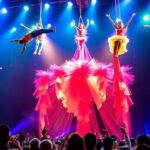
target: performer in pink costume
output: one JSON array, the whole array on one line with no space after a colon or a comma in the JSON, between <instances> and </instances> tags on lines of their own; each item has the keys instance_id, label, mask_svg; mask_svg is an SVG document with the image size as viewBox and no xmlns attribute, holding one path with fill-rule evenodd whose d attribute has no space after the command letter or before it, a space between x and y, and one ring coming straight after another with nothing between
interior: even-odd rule
<instances>
[{"instance_id":1,"label":"performer in pink costume","mask_svg":"<svg viewBox=\"0 0 150 150\"><path fill-rule=\"evenodd\" d=\"M85 35L87 35L87 31L89 24L89 20L87 20L87 25L85 26L81 17L80 16L78 26L74 26L75 30L76 28L77 33L75 37L75 41L77 45L77 49L74 55L73 59L75 60L79 60L86 61L91 60L91 58L90 54L86 45L87 40L87 36Z\"/></svg>"}]
</instances>

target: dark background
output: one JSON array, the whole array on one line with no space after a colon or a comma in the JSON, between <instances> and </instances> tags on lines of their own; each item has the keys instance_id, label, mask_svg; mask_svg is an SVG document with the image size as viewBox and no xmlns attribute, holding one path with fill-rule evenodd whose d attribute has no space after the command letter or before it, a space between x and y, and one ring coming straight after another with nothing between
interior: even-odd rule
<instances>
[{"instance_id":1,"label":"dark background","mask_svg":"<svg viewBox=\"0 0 150 150\"><path fill-rule=\"evenodd\" d=\"M74 19L77 25L79 14L79 10L74 1L72 1L74 4L72 10L67 10L67 2L57 3L51 4L55 1L43 0L43 5L46 1L51 3L50 9L46 12L43 7L43 24L46 25L50 23L57 28L57 32L54 34L49 34L48 36L56 48L54 52L56 57L55 59L50 55L45 58L45 56L34 56L33 53L35 45L35 41L32 41L28 46L27 50L23 56L19 55L19 51L22 46L18 44L8 42L14 38L19 38L27 32L18 24L23 23L30 27L39 21L39 0L20 0L16 2L15 0L0 0L0 8L6 6L9 12L5 15L0 14L0 64L3 68L0 72L0 123L5 123L9 124L13 132L20 130L22 127L29 131L37 126L37 113L33 111L37 102L33 96L34 86L33 82L35 77L35 70L40 69L47 69L50 64L62 64L66 59L70 59L74 54L76 47L74 40L75 30L70 26L70 22ZM134 105L131 109L132 133L134 136L140 133L150 133L150 68L150 29L142 27L145 24L150 24L150 22L143 22L143 15L147 13L150 17L150 1L148 0L124 0L120 1L121 14L123 22L125 23L133 12L138 13L127 30L127 35L130 40L128 47L128 52L120 57L121 64L133 66L133 72L135 75L135 80L131 88ZM93 7L89 0L89 7L84 9L83 10L83 18L85 22L87 18L95 20L95 24L90 26L88 32L88 40L87 45L92 56L101 61L107 63L112 63L111 55L108 51L108 47L107 38L112 35L114 31L110 23L105 16L106 13L110 13L114 21L116 16L115 11L115 2L112 0L97 0L97 4ZM27 12L24 12L23 8L24 4L28 5L31 9ZM17 32L11 33L11 29L15 26L17 28Z\"/></svg>"}]
</instances>

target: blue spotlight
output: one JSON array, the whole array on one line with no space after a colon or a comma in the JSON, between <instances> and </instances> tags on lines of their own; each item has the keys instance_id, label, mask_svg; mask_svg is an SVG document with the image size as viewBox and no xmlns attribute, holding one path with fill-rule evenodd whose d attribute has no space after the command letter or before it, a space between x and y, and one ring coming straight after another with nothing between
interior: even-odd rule
<instances>
[{"instance_id":1,"label":"blue spotlight","mask_svg":"<svg viewBox=\"0 0 150 150\"><path fill-rule=\"evenodd\" d=\"M11 33L13 33L17 31L16 27L14 27L11 29Z\"/></svg>"},{"instance_id":2,"label":"blue spotlight","mask_svg":"<svg viewBox=\"0 0 150 150\"><path fill-rule=\"evenodd\" d=\"M47 26L47 28L51 28L51 24L49 23Z\"/></svg>"},{"instance_id":3,"label":"blue spotlight","mask_svg":"<svg viewBox=\"0 0 150 150\"><path fill-rule=\"evenodd\" d=\"M70 24L70 26L74 27L75 25L75 21L73 20Z\"/></svg>"},{"instance_id":4,"label":"blue spotlight","mask_svg":"<svg viewBox=\"0 0 150 150\"><path fill-rule=\"evenodd\" d=\"M6 8L2 8L0 12L3 14L7 14L7 9Z\"/></svg>"},{"instance_id":5,"label":"blue spotlight","mask_svg":"<svg viewBox=\"0 0 150 150\"><path fill-rule=\"evenodd\" d=\"M69 1L67 7L68 9L72 8L73 4L73 3Z\"/></svg>"},{"instance_id":6,"label":"blue spotlight","mask_svg":"<svg viewBox=\"0 0 150 150\"><path fill-rule=\"evenodd\" d=\"M90 24L93 25L95 24L94 20L90 20Z\"/></svg>"},{"instance_id":7,"label":"blue spotlight","mask_svg":"<svg viewBox=\"0 0 150 150\"><path fill-rule=\"evenodd\" d=\"M95 5L96 4L96 0L92 0L92 5Z\"/></svg>"},{"instance_id":8,"label":"blue spotlight","mask_svg":"<svg viewBox=\"0 0 150 150\"><path fill-rule=\"evenodd\" d=\"M24 10L27 11L29 10L29 7L28 6L24 6Z\"/></svg>"},{"instance_id":9,"label":"blue spotlight","mask_svg":"<svg viewBox=\"0 0 150 150\"><path fill-rule=\"evenodd\" d=\"M45 7L45 10L47 10L51 7L50 6L47 2L44 7Z\"/></svg>"}]
</instances>

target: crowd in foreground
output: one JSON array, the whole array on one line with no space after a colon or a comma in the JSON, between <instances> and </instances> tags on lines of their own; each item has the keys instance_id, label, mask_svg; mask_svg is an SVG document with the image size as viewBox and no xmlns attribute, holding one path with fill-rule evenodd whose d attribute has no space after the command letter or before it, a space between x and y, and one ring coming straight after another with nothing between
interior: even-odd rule
<instances>
[{"instance_id":1,"label":"crowd in foreground","mask_svg":"<svg viewBox=\"0 0 150 150\"><path fill-rule=\"evenodd\" d=\"M136 138L129 138L124 129L125 128L120 128L122 132L123 138L122 140L117 140L117 138L113 135L105 137L101 139L97 139L95 134L91 133L87 133L84 137L81 136L77 133L71 133L67 135L60 139L52 139L47 135L47 131L45 127L42 131L42 137L39 137L36 131L34 131L34 134L30 138L22 129L19 134L11 136L9 127L6 125L0 125L0 150L51 150L150 150L150 137L146 135L140 135Z\"/></svg>"}]
</instances>

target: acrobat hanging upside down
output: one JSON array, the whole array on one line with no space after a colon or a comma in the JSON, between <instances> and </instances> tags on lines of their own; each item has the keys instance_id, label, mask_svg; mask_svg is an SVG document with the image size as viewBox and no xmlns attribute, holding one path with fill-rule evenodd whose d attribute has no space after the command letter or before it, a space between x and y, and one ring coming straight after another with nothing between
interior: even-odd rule
<instances>
[{"instance_id":1,"label":"acrobat hanging upside down","mask_svg":"<svg viewBox=\"0 0 150 150\"><path fill-rule=\"evenodd\" d=\"M125 36L124 35L125 32L128 26L132 20L133 18L136 14L134 12L126 24L123 27L123 24L121 20L118 21L117 24L114 23L110 15L108 14L106 14L107 19L108 18L115 29L116 31L116 35L113 36L108 39L110 51L111 52L115 55L113 56L117 56L125 53L126 52L127 52L126 46L129 41L129 39Z\"/></svg>"},{"instance_id":2,"label":"acrobat hanging upside down","mask_svg":"<svg viewBox=\"0 0 150 150\"><path fill-rule=\"evenodd\" d=\"M42 29L31 31L22 37L23 38L11 40L11 42L18 42L19 44L23 44L24 45L23 48L20 53L23 54L25 52L27 44L34 38L39 36L45 33L46 34L52 32L56 32L56 28L53 28L49 29Z\"/></svg>"}]
</instances>

